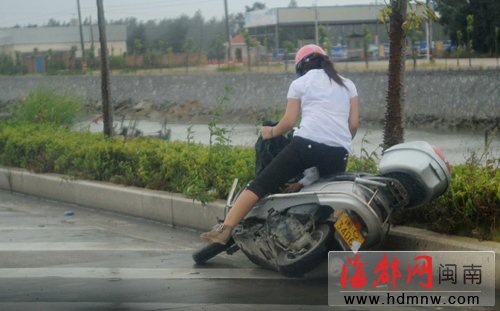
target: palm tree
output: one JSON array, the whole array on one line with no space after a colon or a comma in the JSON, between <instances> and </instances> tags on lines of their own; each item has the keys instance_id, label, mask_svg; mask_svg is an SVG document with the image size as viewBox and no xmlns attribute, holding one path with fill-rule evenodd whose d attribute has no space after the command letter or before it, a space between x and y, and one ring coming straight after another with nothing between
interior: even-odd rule
<instances>
[{"instance_id":1,"label":"palm tree","mask_svg":"<svg viewBox=\"0 0 500 311\"><path fill-rule=\"evenodd\" d=\"M405 65L406 55L405 51L406 47L405 43L408 32L414 29L419 29L421 24L425 20L437 20L437 17L432 9L419 1L413 0L390 0L390 6L385 7L382 12L382 20L385 21L385 17L389 17L390 21L389 26L390 54L389 59L388 82L387 103L386 107L383 145L384 149L388 148L404 141L404 128L403 124L404 108ZM407 12L410 5L411 11Z\"/></svg>"},{"instance_id":2,"label":"palm tree","mask_svg":"<svg viewBox=\"0 0 500 311\"><path fill-rule=\"evenodd\" d=\"M383 138L384 149L388 148L404 141L403 111L404 103L404 81L405 77L404 73L405 67L405 26L407 22L407 14L408 0L390 0L390 11L389 15L390 21L389 29L390 51L388 77L388 83L387 102L385 116L385 122Z\"/></svg>"}]
</instances>

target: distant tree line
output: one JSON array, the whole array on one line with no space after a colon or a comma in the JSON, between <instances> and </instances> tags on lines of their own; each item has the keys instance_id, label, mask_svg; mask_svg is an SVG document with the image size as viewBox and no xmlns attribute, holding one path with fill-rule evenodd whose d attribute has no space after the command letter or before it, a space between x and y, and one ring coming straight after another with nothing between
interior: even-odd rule
<instances>
[{"instance_id":1,"label":"distant tree line","mask_svg":"<svg viewBox=\"0 0 500 311\"><path fill-rule=\"evenodd\" d=\"M224 51L220 46L226 41L225 20L213 18L206 21L199 10L192 16L182 15L176 18L170 19L163 19L159 21L149 21L145 22L139 21L134 17L112 21L111 24L117 24L126 25L127 29L127 50L129 54L142 55L149 53L165 53L198 52L206 54L208 58L217 59L224 58ZM242 15L233 15L229 18L231 33L235 34L243 28L244 19Z\"/></svg>"},{"instance_id":2,"label":"distant tree line","mask_svg":"<svg viewBox=\"0 0 500 311\"><path fill-rule=\"evenodd\" d=\"M11 56L4 53L0 53L0 74L12 75L25 73L26 70L22 63L21 56L20 52L16 52L15 54L15 58L14 60Z\"/></svg>"},{"instance_id":3,"label":"distant tree line","mask_svg":"<svg viewBox=\"0 0 500 311\"><path fill-rule=\"evenodd\" d=\"M110 21L111 24L121 24L127 26L127 55L140 55L144 57L144 63L153 66L157 61L160 55L172 55L173 53L204 54L208 59L223 60L225 56L224 44L227 40L224 18L205 19L201 12L197 11L192 16L184 15L174 18L167 18L160 20L140 21L134 17ZM457 47L457 55L465 48L468 52L469 58L472 51L483 54L498 55L498 49L500 37L500 0L434 0L436 10L440 17L439 22ZM286 54L293 53L300 39L314 38L314 27L281 27L279 31L279 42L278 46L286 49ZM15 59L10 59L5 55L0 55L0 73L7 74L14 74L23 72L19 54ZM244 31L245 22L244 13L238 13L229 15L229 21L231 36L239 33L245 36L254 36L252 32L248 33ZM268 47L268 52L277 46L275 41L274 34L256 35L259 44ZM320 25L319 30L319 42L326 48L331 47L332 39L327 27ZM52 18L43 26L58 27L64 27L78 24L76 19L61 22ZM257 10L266 9L266 5L262 2L255 2L250 6L245 7L246 12ZM111 61L114 68L125 66L125 57L117 56ZM423 37L423 31L414 31L410 36L411 41L420 41ZM96 56L91 53L87 53L87 63L92 66L96 60ZM87 25L96 23L89 18L85 18L82 24ZM289 6L296 7L298 2L291 0ZM38 27L31 24L27 27Z\"/></svg>"},{"instance_id":4,"label":"distant tree line","mask_svg":"<svg viewBox=\"0 0 500 311\"><path fill-rule=\"evenodd\" d=\"M474 51L481 53L496 54L497 45L499 40L500 16L500 1L496 0L435 0L436 5L436 9L440 14L440 22L448 33L453 42L458 46L466 46L469 50L471 46Z\"/></svg>"}]
</instances>

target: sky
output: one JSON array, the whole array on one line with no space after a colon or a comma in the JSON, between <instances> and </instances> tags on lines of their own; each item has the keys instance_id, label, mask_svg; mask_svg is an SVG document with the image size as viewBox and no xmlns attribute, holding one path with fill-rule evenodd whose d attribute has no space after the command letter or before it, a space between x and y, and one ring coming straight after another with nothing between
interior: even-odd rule
<instances>
[{"instance_id":1,"label":"sky","mask_svg":"<svg viewBox=\"0 0 500 311\"><path fill-rule=\"evenodd\" d=\"M224 16L224 0L103 0L106 20L116 20L127 17L135 17L139 20L145 21L166 18L174 18L184 14L191 16L199 9L206 20L213 17L220 18ZM31 24L43 25L47 23L50 18L60 21L68 21L78 17L77 8L77 0L0 0L0 27L11 27L16 25L25 26ZM299 6L311 6L315 4L319 6L346 5L376 3L382 4L385 0L296 0ZM82 18L91 17L93 21L97 20L96 0L80 0ZM227 0L229 13L245 12L245 6L251 6L256 0ZM258 0L265 3L267 8L287 7L291 0Z\"/></svg>"}]
</instances>

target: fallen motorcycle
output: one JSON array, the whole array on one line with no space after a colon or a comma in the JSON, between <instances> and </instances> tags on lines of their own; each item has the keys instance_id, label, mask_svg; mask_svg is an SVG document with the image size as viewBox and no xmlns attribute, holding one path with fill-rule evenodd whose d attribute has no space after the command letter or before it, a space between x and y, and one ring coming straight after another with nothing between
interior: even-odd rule
<instances>
[{"instance_id":1,"label":"fallen motorcycle","mask_svg":"<svg viewBox=\"0 0 500 311\"><path fill-rule=\"evenodd\" d=\"M193 259L198 264L202 264L225 250L229 255L240 250L254 263L260 266L277 271L288 276L299 276L311 270L327 258L327 252L331 250L368 250L375 249L383 242L389 231L391 216L395 209L416 208L433 200L445 192L449 186L451 168L440 150L423 141L417 141L396 145L384 151L379 164L379 174L347 173L322 179L296 193L272 194L260 200L234 230L230 241L225 245L215 243L207 245L193 253ZM236 185L234 184L227 202L230 207Z\"/></svg>"}]
</instances>

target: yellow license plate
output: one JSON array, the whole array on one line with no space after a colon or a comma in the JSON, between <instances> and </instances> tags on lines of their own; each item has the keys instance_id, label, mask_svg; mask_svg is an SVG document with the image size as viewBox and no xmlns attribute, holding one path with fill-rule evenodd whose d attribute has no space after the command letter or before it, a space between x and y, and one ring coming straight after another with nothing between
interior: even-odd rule
<instances>
[{"instance_id":1,"label":"yellow license plate","mask_svg":"<svg viewBox=\"0 0 500 311\"><path fill-rule=\"evenodd\" d=\"M334 227L351 249L357 251L361 245L364 241L364 238L360 232L356 227L349 217L344 213L343 213L335 223Z\"/></svg>"}]
</instances>

